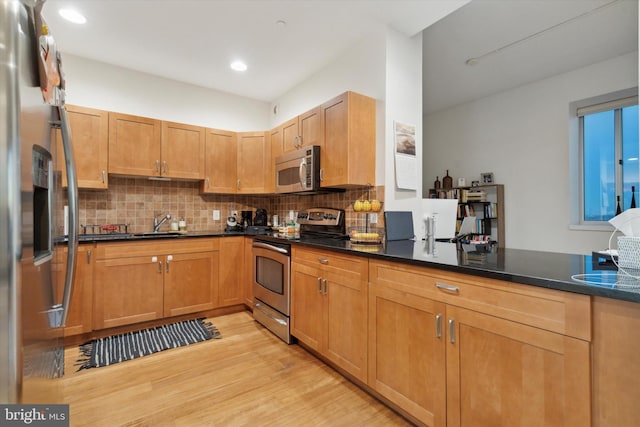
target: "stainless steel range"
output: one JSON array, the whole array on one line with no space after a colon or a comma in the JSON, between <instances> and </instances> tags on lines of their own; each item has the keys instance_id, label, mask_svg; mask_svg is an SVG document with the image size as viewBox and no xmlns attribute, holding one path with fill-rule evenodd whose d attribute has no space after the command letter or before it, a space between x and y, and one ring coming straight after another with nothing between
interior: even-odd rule
<instances>
[{"instance_id":1,"label":"stainless steel range","mask_svg":"<svg viewBox=\"0 0 640 427\"><path fill-rule=\"evenodd\" d=\"M277 239L256 237L252 244L254 280L253 284L254 300L254 308L253 312L255 320L262 324L288 344L294 343L294 338L290 334L291 263L291 245L285 238L281 240ZM299 211L297 220L300 225L300 239L329 238L346 238L344 216L344 210L328 208L311 208Z\"/></svg>"}]
</instances>

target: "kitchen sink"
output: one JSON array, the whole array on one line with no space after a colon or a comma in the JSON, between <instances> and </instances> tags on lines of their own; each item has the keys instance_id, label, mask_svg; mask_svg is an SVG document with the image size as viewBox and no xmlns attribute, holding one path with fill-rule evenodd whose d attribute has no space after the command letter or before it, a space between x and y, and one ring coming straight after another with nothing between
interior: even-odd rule
<instances>
[{"instance_id":1,"label":"kitchen sink","mask_svg":"<svg viewBox=\"0 0 640 427\"><path fill-rule=\"evenodd\" d=\"M156 232L150 232L138 233L134 234L134 236L139 237L176 237L184 234L184 233L172 231L160 231Z\"/></svg>"}]
</instances>

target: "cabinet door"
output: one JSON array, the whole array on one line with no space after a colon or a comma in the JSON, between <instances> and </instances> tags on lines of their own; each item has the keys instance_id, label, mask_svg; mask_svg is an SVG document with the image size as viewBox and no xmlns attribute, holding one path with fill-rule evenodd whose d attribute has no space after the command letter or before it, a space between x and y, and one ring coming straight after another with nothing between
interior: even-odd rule
<instances>
[{"instance_id":1,"label":"cabinet door","mask_svg":"<svg viewBox=\"0 0 640 427\"><path fill-rule=\"evenodd\" d=\"M205 152L205 177L202 189L204 193L216 193L235 194L237 190L237 135L233 132L214 129L206 129Z\"/></svg>"},{"instance_id":2,"label":"cabinet door","mask_svg":"<svg viewBox=\"0 0 640 427\"><path fill-rule=\"evenodd\" d=\"M323 278L326 282L326 289L325 300L327 324L323 352L331 360L339 366L362 381L367 381L367 303L368 299L367 274L368 263L366 259L355 257L332 256L324 259L327 263L324 268Z\"/></svg>"},{"instance_id":3,"label":"cabinet door","mask_svg":"<svg viewBox=\"0 0 640 427\"><path fill-rule=\"evenodd\" d=\"M637 425L640 418L640 359L640 342L639 338L640 324L640 303L624 301L601 297L593 297L593 389L593 427L622 426L630 427Z\"/></svg>"},{"instance_id":4,"label":"cabinet door","mask_svg":"<svg viewBox=\"0 0 640 427\"><path fill-rule=\"evenodd\" d=\"M322 181L321 185L327 187L337 186L372 185L375 181L375 154L376 150L375 115L375 100L352 92L347 92L322 105L322 130L324 134L324 144L321 153Z\"/></svg>"},{"instance_id":5,"label":"cabinet door","mask_svg":"<svg viewBox=\"0 0 640 427\"><path fill-rule=\"evenodd\" d=\"M75 282L72 291L70 304L64 331L64 336L69 336L91 332L92 328L93 300L93 273L94 245L80 245L78 249L78 253L75 277ZM63 297L66 265L68 251L65 247L61 255L56 257L56 262L52 263L52 268L55 278L57 297L57 301L62 301Z\"/></svg>"},{"instance_id":6,"label":"cabinet door","mask_svg":"<svg viewBox=\"0 0 640 427\"><path fill-rule=\"evenodd\" d=\"M305 147L314 145L323 146L323 134L321 124L321 109L319 106L299 116L298 120L298 124L300 139L300 146Z\"/></svg>"},{"instance_id":7,"label":"cabinet door","mask_svg":"<svg viewBox=\"0 0 640 427\"><path fill-rule=\"evenodd\" d=\"M266 132L249 132L238 134L238 153L237 164L238 170L237 189L237 193L248 194L259 194L265 192L266 173L271 169L267 167L267 162L271 161L270 150L270 145L267 143Z\"/></svg>"},{"instance_id":8,"label":"cabinet door","mask_svg":"<svg viewBox=\"0 0 640 427\"><path fill-rule=\"evenodd\" d=\"M283 152L288 152L297 150L299 147L299 140L298 117L295 117L284 123L280 127L280 132L282 136L282 142Z\"/></svg>"},{"instance_id":9,"label":"cabinet door","mask_svg":"<svg viewBox=\"0 0 640 427\"><path fill-rule=\"evenodd\" d=\"M101 329L163 318L163 286L164 264L162 257L140 256L137 257L97 260L95 265L94 310L94 329Z\"/></svg>"},{"instance_id":10,"label":"cabinet door","mask_svg":"<svg viewBox=\"0 0 640 427\"><path fill-rule=\"evenodd\" d=\"M161 172L162 176L174 178L193 179L204 179L205 129L201 127L177 123L162 121L162 127L161 150Z\"/></svg>"},{"instance_id":11,"label":"cabinet door","mask_svg":"<svg viewBox=\"0 0 640 427\"><path fill-rule=\"evenodd\" d=\"M370 287L369 302L369 355L368 384L382 395L428 426L443 427L446 423L446 380L444 319L445 305L436 301L392 289L372 283Z\"/></svg>"},{"instance_id":12,"label":"cabinet door","mask_svg":"<svg viewBox=\"0 0 640 427\"><path fill-rule=\"evenodd\" d=\"M325 311L324 306L324 298L321 292L321 271L317 269L304 264L293 262L291 270L291 334L315 350L320 351L326 320L324 316Z\"/></svg>"},{"instance_id":13,"label":"cabinet door","mask_svg":"<svg viewBox=\"0 0 640 427\"><path fill-rule=\"evenodd\" d=\"M66 105L72 136L72 141L76 167L77 179L79 188L98 189L107 189L108 183L109 113L105 111L70 105ZM57 169L62 171L62 186L67 187L66 168L62 156L58 156L59 161ZM58 153L63 153L61 134L58 130L56 136Z\"/></svg>"},{"instance_id":14,"label":"cabinet door","mask_svg":"<svg viewBox=\"0 0 640 427\"><path fill-rule=\"evenodd\" d=\"M244 291L244 302L249 308L253 309L254 298L253 297L253 288L254 274L255 274L253 257L252 248L253 238L245 238L244 249L244 255L245 263L243 283Z\"/></svg>"},{"instance_id":15,"label":"cabinet door","mask_svg":"<svg viewBox=\"0 0 640 427\"><path fill-rule=\"evenodd\" d=\"M217 304L219 253L215 252L204 252L167 255L164 267L164 316L168 317L208 310L215 308Z\"/></svg>"},{"instance_id":16,"label":"cabinet door","mask_svg":"<svg viewBox=\"0 0 640 427\"><path fill-rule=\"evenodd\" d=\"M147 176L160 176L160 167L161 121L147 118L117 113L109 113L109 172L116 174Z\"/></svg>"},{"instance_id":17,"label":"cabinet door","mask_svg":"<svg viewBox=\"0 0 640 427\"><path fill-rule=\"evenodd\" d=\"M225 237L220 239L220 257L219 280L218 306L228 306L244 303L244 293L245 291L242 280L244 276L245 267L244 262L244 237Z\"/></svg>"},{"instance_id":18,"label":"cabinet door","mask_svg":"<svg viewBox=\"0 0 640 427\"><path fill-rule=\"evenodd\" d=\"M541 426L551 427L590 426L590 347L588 342L507 320L452 306L447 306L447 322L453 322L453 327L447 326L447 426Z\"/></svg>"}]
</instances>

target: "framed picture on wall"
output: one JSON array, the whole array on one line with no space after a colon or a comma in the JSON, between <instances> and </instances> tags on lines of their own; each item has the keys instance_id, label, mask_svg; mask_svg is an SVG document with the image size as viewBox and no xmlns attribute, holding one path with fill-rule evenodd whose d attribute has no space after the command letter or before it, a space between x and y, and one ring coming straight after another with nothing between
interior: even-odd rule
<instances>
[{"instance_id":1,"label":"framed picture on wall","mask_svg":"<svg viewBox=\"0 0 640 427\"><path fill-rule=\"evenodd\" d=\"M494 177L493 173L481 173L481 184L493 184L494 182Z\"/></svg>"}]
</instances>

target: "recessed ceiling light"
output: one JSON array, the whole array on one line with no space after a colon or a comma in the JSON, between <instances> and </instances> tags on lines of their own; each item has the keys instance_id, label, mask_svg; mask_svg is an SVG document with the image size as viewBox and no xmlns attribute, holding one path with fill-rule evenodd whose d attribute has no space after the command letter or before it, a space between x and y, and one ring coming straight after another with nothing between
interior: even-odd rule
<instances>
[{"instance_id":1,"label":"recessed ceiling light","mask_svg":"<svg viewBox=\"0 0 640 427\"><path fill-rule=\"evenodd\" d=\"M236 71L242 72L247 70L247 66L244 62L240 61L235 61L230 64L231 69L235 70Z\"/></svg>"},{"instance_id":2,"label":"recessed ceiling light","mask_svg":"<svg viewBox=\"0 0 640 427\"><path fill-rule=\"evenodd\" d=\"M283 20L277 20L276 23L277 26L281 27L285 27L287 24L287 22Z\"/></svg>"},{"instance_id":3,"label":"recessed ceiling light","mask_svg":"<svg viewBox=\"0 0 640 427\"><path fill-rule=\"evenodd\" d=\"M60 16L69 21L73 23L79 24L83 24L86 23L86 18L81 14L75 10L71 9L60 9L59 12Z\"/></svg>"}]
</instances>

